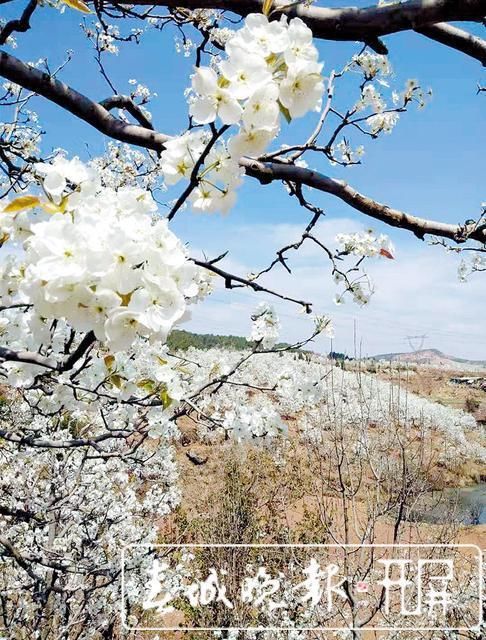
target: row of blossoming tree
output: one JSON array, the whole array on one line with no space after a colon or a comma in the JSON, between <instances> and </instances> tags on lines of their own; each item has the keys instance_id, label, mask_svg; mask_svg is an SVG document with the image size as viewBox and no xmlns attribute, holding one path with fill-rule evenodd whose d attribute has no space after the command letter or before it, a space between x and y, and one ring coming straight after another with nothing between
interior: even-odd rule
<instances>
[{"instance_id":1,"label":"row of blossoming tree","mask_svg":"<svg viewBox=\"0 0 486 640\"><path fill-rule=\"evenodd\" d=\"M168 352L166 336L189 316L190 305L203 303L219 277L228 289L245 287L266 297L284 300L313 314L313 303L265 286L263 276L279 266L288 270L291 254L310 242L320 249L338 286L337 302L350 295L357 304L367 304L373 287L363 267L369 258L394 259L394 249L386 234L338 234L336 249L320 240L316 227L325 214L319 203L319 192L331 194L362 214L465 254L460 266L460 277L485 269L486 225L484 214L451 224L411 215L378 202L314 168L329 163L350 166L361 162L364 140L391 133L401 116L413 105L422 106L428 97L414 80L392 90L384 36L409 29L485 63L486 42L448 23L452 21L483 21L484 0L383 3L364 9L326 9L304 2L197 0L84 3L80 0L3 2L12 16L0 25L0 74L5 80L0 101L6 115L0 127L1 190L2 194L0 284L0 376L3 384L0 429L0 624L12 638L116 638L120 574L118 552L121 543L151 542L157 537L155 522L178 502L177 470L171 445L180 416L188 416L238 439L271 437L286 430L273 404L241 408L242 397L232 390L255 388L252 378L236 378L249 360L287 347L277 347L279 321L271 305L263 302L255 313L248 352L227 365L203 366ZM248 276L227 270L224 253L204 260L196 258L170 228L171 220L192 210L204 213L230 213L243 181L253 181L254 188L280 182L304 220L301 237L269 258L268 266ZM177 47L195 63L187 82L187 130L159 130L148 109L152 91L134 82L130 96L117 93L105 67L105 58L130 42L142 44L147 29L159 30L160 38L178 36ZM54 70L45 59L32 63L20 60L11 51L41 11L85 13L82 28L111 94L100 102L61 82L68 58ZM43 146L43 124L32 107L44 99L111 139L105 154L82 163L82 149L49 154ZM324 73L315 38L358 41L355 53L344 67ZM304 388L314 394L320 380L310 379L263 381L257 390L292 398ZM345 112L335 107L334 94L344 78L352 78L356 86ZM313 315L313 330L294 347L302 346L321 333L333 333L330 317ZM310 131L300 143L285 144L294 120L306 117ZM168 190L164 211L157 206L152 193L162 185Z\"/></svg>"}]
</instances>

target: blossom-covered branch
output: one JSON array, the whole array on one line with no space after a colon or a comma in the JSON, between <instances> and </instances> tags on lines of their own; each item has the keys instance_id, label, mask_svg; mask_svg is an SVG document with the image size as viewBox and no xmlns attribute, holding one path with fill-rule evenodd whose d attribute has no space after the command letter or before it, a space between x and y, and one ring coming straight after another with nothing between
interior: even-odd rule
<instances>
[{"instance_id":1,"label":"blossom-covered branch","mask_svg":"<svg viewBox=\"0 0 486 640\"><path fill-rule=\"evenodd\" d=\"M392 208L358 192L342 181L328 177L320 173L290 164L261 162L253 159L243 157L238 161L246 174L257 179L263 184L281 180L309 186L338 197L357 210L389 225L409 230L421 239L427 234L448 238L460 243L468 239L484 242L486 238L485 228L475 225L448 224L408 214ZM129 124L112 116L101 104L94 102L74 89L26 64L6 52L0 52L0 74L28 89L36 92L59 105L114 139L161 152L165 149L168 141L173 139L169 136L141 126Z\"/></svg>"}]
</instances>

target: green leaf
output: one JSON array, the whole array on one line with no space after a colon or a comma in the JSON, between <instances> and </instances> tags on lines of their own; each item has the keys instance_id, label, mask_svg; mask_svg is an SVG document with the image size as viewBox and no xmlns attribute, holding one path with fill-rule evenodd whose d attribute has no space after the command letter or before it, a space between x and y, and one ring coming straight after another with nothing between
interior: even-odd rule
<instances>
[{"instance_id":1,"label":"green leaf","mask_svg":"<svg viewBox=\"0 0 486 640\"><path fill-rule=\"evenodd\" d=\"M288 124L290 124L292 120L292 118L288 109L279 101L278 102L280 111L284 117Z\"/></svg>"},{"instance_id":2,"label":"green leaf","mask_svg":"<svg viewBox=\"0 0 486 640\"><path fill-rule=\"evenodd\" d=\"M137 383L137 387L143 390L148 393L153 393L155 386L155 384L153 380L149 379L143 379L138 382Z\"/></svg>"},{"instance_id":3,"label":"green leaf","mask_svg":"<svg viewBox=\"0 0 486 640\"><path fill-rule=\"evenodd\" d=\"M159 397L162 403L164 409L168 408L172 403L172 399L169 395L166 388L164 387L159 393Z\"/></svg>"},{"instance_id":4,"label":"green leaf","mask_svg":"<svg viewBox=\"0 0 486 640\"><path fill-rule=\"evenodd\" d=\"M120 390L123 384L123 379L120 375L116 374L112 374L109 379L109 382L117 388Z\"/></svg>"},{"instance_id":5,"label":"green leaf","mask_svg":"<svg viewBox=\"0 0 486 640\"><path fill-rule=\"evenodd\" d=\"M55 213L65 213L68 201L68 197L66 195L61 201L59 205L57 205L51 201L44 203L40 203L42 207L46 213L54 214Z\"/></svg>"}]
</instances>

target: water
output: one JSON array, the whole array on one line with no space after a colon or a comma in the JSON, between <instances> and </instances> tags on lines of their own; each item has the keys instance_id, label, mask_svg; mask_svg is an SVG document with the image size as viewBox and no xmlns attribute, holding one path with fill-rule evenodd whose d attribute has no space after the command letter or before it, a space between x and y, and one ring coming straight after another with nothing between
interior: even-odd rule
<instances>
[{"instance_id":1,"label":"water","mask_svg":"<svg viewBox=\"0 0 486 640\"><path fill-rule=\"evenodd\" d=\"M434 492L424 497L416 507L411 515L411 519L430 523L442 523L453 520L468 525L486 524L486 482L470 487L446 489L440 492Z\"/></svg>"}]
</instances>

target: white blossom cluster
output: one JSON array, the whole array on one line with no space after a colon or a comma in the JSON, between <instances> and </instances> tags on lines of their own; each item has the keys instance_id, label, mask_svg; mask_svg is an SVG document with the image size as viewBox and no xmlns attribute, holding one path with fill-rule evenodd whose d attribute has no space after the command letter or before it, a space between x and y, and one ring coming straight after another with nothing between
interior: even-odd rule
<instances>
[{"instance_id":1,"label":"white blossom cluster","mask_svg":"<svg viewBox=\"0 0 486 640\"><path fill-rule=\"evenodd\" d=\"M366 51L353 58L350 69L361 72L365 79L362 85L360 98L355 105L353 111L358 114L371 111L370 115L364 115L363 119L367 125L371 134L375 137L381 133L390 134L398 122L401 110L412 101L416 101L419 107L425 106L425 96L423 91L415 80L411 79L407 81L404 92L391 91L391 105L381 91L390 87L387 78L393 75L393 70L386 56Z\"/></svg>"},{"instance_id":2,"label":"white blossom cluster","mask_svg":"<svg viewBox=\"0 0 486 640\"><path fill-rule=\"evenodd\" d=\"M177 474L171 449L165 444L153 449L141 444L136 455L126 458L115 456L104 459L95 455L87 456L85 449L21 447L2 439L2 453L0 457L0 491L2 495L2 512L0 525L18 558L29 558L30 575L16 558L3 556L0 565L0 595L2 599L2 619L7 625L8 638L20 638L29 632L36 638L36 627L41 620L42 628L57 634L75 632L78 638L100 638L116 621L121 596L119 576L121 547L126 544L155 542L157 534L156 520L170 512L179 499L177 488ZM0 428L18 435L26 431L39 438L70 439L89 429L66 415L55 420L41 417L25 403L15 402L8 410L4 407L0 416ZM134 580L144 581L147 559L140 558L127 567L127 576ZM41 595L49 583L55 567L57 591L50 594L48 611ZM9 511L26 515L14 518L8 516ZM90 432L93 436L97 431L91 427ZM116 453L116 446L108 451Z\"/></svg>"},{"instance_id":3,"label":"white blossom cluster","mask_svg":"<svg viewBox=\"0 0 486 640\"><path fill-rule=\"evenodd\" d=\"M248 407L246 406L240 406L225 412L222 424L224 430L237 442L242 442L254 440L267 440L288 434L288 429L286 424L282 419L277 409L268 402L262 402L261 405Z\"/></svg>"},{"instance_id":4,"label":"white blossom cluster","mask_svg":"<svg viewBox=\"0 0 486 640\"><path fill-rule=\"evenodd\" d=\"M43 343L50 322L54 319L64 320L77 331L92 333L113 352L128 349L139 335L164 342L173 325L183 319L188 302L198 299L206 286L202 270L189 261L186 249L169 229L165 220L152 218L157 209L150 193L130 186L116 190L102 186L100 177L93 168L82 164L78 159L68 160L58 156L51 164L36 165L37 173L42 176L42 187L47 196L46 202L26 197L17 199L7 206L1 222L1 232L22 247L21 260L13 257L2 265L2 286L8 295L3 303L31 305L30 329L37 335L39 344Z\"/></svg>"},{"instance_id":5,"label":"white blossom cluster","mask_svg":"<svg viewBox=\"0 0 486 640\"><path fill-rule=\"evenodd\" d=\"M227 211L233 206L236 196L234 192L241 180L242 171L238 168L238 161L241 156L259 157L279 133L281 115L290 120L320 108L324 86L317 50L313 43L312 32L298 17L288 21L284 15L280 21L269 21L264 14L250 14L245 20L244 26L233 34L225 43L226 57L211 67L197 67L193 76L189 102L190 115L196 124L212 124L218 120L225 126L238 125L238 131L225 142L219 142L208 154L198 172L199 181L192 199L193 209L200 211ZM161 168L167 185L174 184L183 178L191 178L195 167L211 138L209 134L201 131L191 131L168 142L162 156Z\"/></svg>"},{"instance_id":6,"label":"white blossom cluster","mask_svg":"<svg viewBox=\"0 0 486 640\"><path fill-rule=\"evenodd\" d=\"M370 229L363 233L343 234L338 234L335 239L343 253L352 254L362 257L373 257L380 256L390 258L394 258L395 249L389 237L384 234L377 235Z\"/></svg>"},{"instance_id":7,"label":"white blossom cluster","mask_svg":"<svg viewBox=\"0 0 486 640\"><path fill-rule=\"evenodd\" d=\"M338 423L350 429L370 425L389 427L393 424L416 426L441 433L442 441L455 451L456 459L461 456L486 460L486 451L469 438L467 434L477 430L477 424L473 416L463 411L438 404L370 375L357 374L336 368L324 358L308 354L287 352L273 353L256 353L248 359L249 352L233 352L215 349L201 351L192 348L178 355L184 359L183 368L189 373L187 390L201 388L210 380L217 380L229 374L238 362L245 360L230 379L237 384L223 386L224 391L211 393L215 386L209 388L196 402L202 414L211 420L200 422L206 433L228 435L232 418L237 426L243 422L249 425L255 422L262 411L269 416L271 407L281 416L297 416L300 432L306 437L316 437L321 429L330 429ZM251 440L253 436L250 429L246 438ZM275 420L276 432L282 431ZM242 422L240 412L246 416Z\"/></svg>"},{"instance_id":8,"label":"white blossom cluster","mask_svg":"<svg viewBox=\"0 0 486 640\"><path fill-rule=\"evenodd\" d=\"M107 25L103 26L99 21L89 26L84 25L83 29L86 35L101 52L109 53L117 56L119 52L119 47L117 43L117 39L120 39L120 31L118 26L114 25Z\"/></svg>"},{"instance_id":9,"label":"white blossom cluster","mask_svg":"<svg viewBox=\"0 0 486 640\"><path fill-rule=\"evenodd\" d=\"M472 258L469 260L462 259L459 264L458 269L458 277L460 282L466 282L472 273L482 271L486 271L486 256L481 254L474 254Z\"/></svg>"},{"instance_id":10,"label":"white blossom cluster","mask_svg":"<svg viewBox=\"0 0 486 640\"><path fill-rule=\"evenodd\" d=\"M334 280L337 284L345 282L345 289L340 293L336 293L334 297L335 304L339 306L345 303L346 294L350 294L353 302L360 306L364 306L368 304L375 290L372 282L366 274L361 275L360 277L352 281L346 280L340 272L336 272L334 275Z\"/></svg>"},{"instance_id":11,"label":"white blossom cluster","mask_svg":"<svg viewBox=\"0 0 486 640\"><path fill-rule=\"evenodd\" d=\"M241 183L243 171L239 166L237 159L231 157L226 144L222 141L218 141L208 153L204 167L199 175L199 181L197 187L191 192L190 199L194 210L202 212L211 212L216 210L226 213L233 207L236 201L236 189ZM195 166L210 140L210 133L201 129L194 132L188 132L167 142L161 156L160 164L167 187L173 185L183 178L191 178Z\"/></svg>"},{"instance_id":12,"label":"white blossom cluster","mask_svg":"<svg viewBox=\"0 0 486 640\"><path fill-rule=\"evenodd\" d=\"M393 72L387 56L374 53L367 50L353 57L352 68L359 68L363 74L366 80L372 80L377 78L380 83L386 83L385 78L390 76Z\"/></svg>"},{"instance_id":13,"label":"white blossom cluster","mask_svg":"<svg viewBox=\"0 0 486 640\"><path fill-rule=\"evenodd\" d=\"M249 341L260 343L263 348L266 349L273 347L278 340L280 328L280 322L274 307L265 303L261 303L252 317L252 329L249 337Z\"/></svg>"},{"instance_id":14,"label":"white blossom cluster","mask_svg":"<svg viewBox=\"0 0 486 640\"><path fill-rule=\"evenodd\" d=\"M92 164L103 180L103 186L118 189L122 187L133 187L138 186L144 189L150 189L159 188L159 175L158 164L147 152L134 148L127 144L121 144L109 141L104 155L93 159Z\"/></svg>"},{"instance_id":15,"label":"white blossom cluster","mask_svg":"<svg viewBox=\"0 0 486 640\"><path fill-rule=\"evenodd\" d=\"M338 256L354 255L361 259L370 257L385 257L389 259L394 259L395 249L389 237L383 234L377 235L370 229L362 233L344 234L339 234L334 238L339 248ZM360 262L347 272L334 268L333 277L336 284L342 284L346 287L343 292L336 294L334 299L336 304L340 305L344 303L346 294L350 294L354 302L362 306L368 303L374 291L374 286L367 274L363 271L358 276L354 275L359 270ZM353 280L348 277L353 272Z\"/></svg>"},{"instance_id":16,"label":"white blossom cluster","mask_svg":"<svg viewBox=\"0 0 486 640\"><path fill-rule=\"evenodd\" d=\"M364 146L360 145L353 149L348 140L344 138L334 146L332 150L335 155L337 151L340 157L338 158L342 164L347 165L355 164L359 163L361 159L365 152ZM331 166L337 162L334 160L330 160Z\"/></svg>"},{"instance_id":17,"label":"white blossom cluster","mask_svg":"<svg viewBox=\"0 0 486 640\"><path fill-rule=\"evenodd\" d=\"M362 87L360 98L354 108L357 113L371 110L372 114L365 119L371 133L375 136L382 132L390 134L399 119L399 113L391 109L387 108L387 103L377 85L387 88L389 85L387 79L392 73L392 69L386 56L378 55L367 51L353 58L352 68L358 69L363 73L365 80ZM397 93L394 102L398 102L399 97Z\"/></svg>"},{"instance_id":18,"label":"white blossom cluster","mask_svg":"<svg viewBox=\"0 0 486 640\"><path fill-rule=\"evenodd\" d=\"M152 98L157 97L157 93L153 92L145 85L140 83L136 79L132 78L127 82L134 87L130 92L130 97L133 99L140 99L142 104L148 102Z\"/></svg>"}]
</instances>

